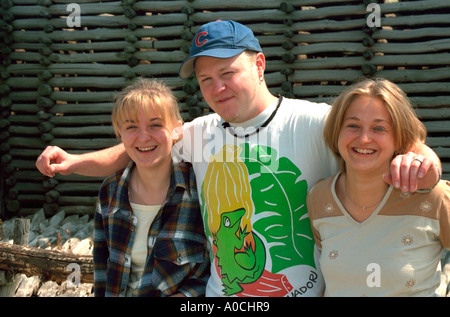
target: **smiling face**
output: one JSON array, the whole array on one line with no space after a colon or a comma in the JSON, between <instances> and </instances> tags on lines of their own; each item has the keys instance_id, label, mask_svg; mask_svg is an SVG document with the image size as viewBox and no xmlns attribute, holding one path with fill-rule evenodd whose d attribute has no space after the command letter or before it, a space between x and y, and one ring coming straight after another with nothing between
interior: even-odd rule
<instances>
[{"instance_id":1,"label":"smiling face","mask_svg":"<svg viewBox=\"0 0 450 317\"><path fill-rule=\"evenodd\" d=\"M171 157L170 153L173 143L174 129L182 126L182 121L178 107L177 101L168 87L159 81L140 78L132 84L124 88L116 97L112 113L112 121L115 133L122 141L128 154L137 166L149 167L157 166L161 163L166 162L170 165Z\"/></svg>"},{"instance_id":2,"label":"smiling face","mask_svg":"<svg viewBox=\"0 0 450 317\"><path fill-rule=\"evenodd\" d=\"M402 154L412 150L415 143L419 141L425 142L426 128L416 116L409 100L404 92L395 84L385 79L377 79L367 79L353 84L343 91L334 101L324 127L324 138L327 145L339 160L341 171L345 171L346 167L343 160L343 154L347 153L355 154L358 150L361 158L373 158L379 155L381 151L372 151L370 142L360 142L359 146L354 146L355 150L351 153L340 144L339 138L344 137L344 133L348 134L352 131L356 136L359 131L357 125L362 123L367 124L371 123L373 128L367 130L371 134L366 134L367 139L373 138L373 146L384 144L379 140L388 132L390 138L395 139L395 155ZM348 127L348 122L343 121L350 117L355 117L356 121L353 130ZM382 126L375 128L383 122L389 122L390 130L384 132ZM352 157L348 154L345 159ZM345 135L348 139L351 135ZM392 145L386 145L386 149Z\"/></svg>"},{"instance_id":3,"label":"smiling face","mask_svg":"<svg viewBox=\"0 0 450 317\"><path fill-rule=\"evenodd\" d=\"M164 121L159 113L153 109L146 108L146 112L141 108L136 115L125 117L119 124L119 131L121 139L127 153L137 166L146 168L151 167L155 168L164 164L170 164L171 156L171 151L173 143L172 132L175 127L171 126Z\"/></svg>"},{"instance_id":4,"label":"smiling face","mask_svg":"<svg viewBox=\"0 0 450 317\"><path fill-rule=\"evenodd\" d=\"M347 170L353 170L366 173L370 172L381 173L389 170L389 164L395 152L395 141L393 125L391 116L381 99L364 96L359 96L350 104L345 112L338 140L338 148L341 156L345 162Z\"/></svg>"},{"instance_id":5,"label":"smiling face","mask_svg":"<svg viewBox=\"0 0 450 317\"><path fill-rule=\"evenodd\" d=\"M210 107L226 121L234 123L244 122L258 115L264 109L260 107L264 104L259 99L260 94L258 93L261 83L260 79L263 75L265 59L262 54L251 55L245 52L234 57L225 59L204 56L196 58L195 69L198 80L203 96Z\"/></svg>"}]
</instances>

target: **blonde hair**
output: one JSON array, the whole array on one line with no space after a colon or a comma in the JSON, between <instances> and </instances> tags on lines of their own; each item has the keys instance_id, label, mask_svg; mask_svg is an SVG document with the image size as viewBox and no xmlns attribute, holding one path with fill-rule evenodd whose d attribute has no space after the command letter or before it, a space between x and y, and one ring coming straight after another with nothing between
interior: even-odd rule
<instances>
[{"instance_id":1,"label":"blonde hair","mask_svg":"<svg viewBox=\"0 0 450 317\"><path fill-rule=\"evenodd\" d=\"M352 85L339 95L333 104L325 124L324 133L324 138L326 143L341 163L341 169L344 170L344 164L338 148L338 139L343 123L344 116L346 111L353 101L359 96L363 96L380 99L386 107L392 119L395 144L395 155L407 153L418 140L424 142L426 135L426 129L423 124L417 117L406 94L395 84L385 79L379 78L375 79L366 79Z\"/></svg>"},{"instance_id":2,"label":"blonde hair","mask_svg":"<svg viewBox=\"0 0 450 317\"><path fill-rule=\"evenodd\" d=\"M120 123L126 119L130 119L137 122L137 115L139 110L144 110L148 115L150 111L155 111L161 115L164 125L171 127L175 127L178 122L182 122L177 100L170 89L166 85L159 81L152 79L139 78L132 84L126 87L114 97L114 106L112 112L112 123L116 136L120 139Z\"/></svg>"}]
</instances>

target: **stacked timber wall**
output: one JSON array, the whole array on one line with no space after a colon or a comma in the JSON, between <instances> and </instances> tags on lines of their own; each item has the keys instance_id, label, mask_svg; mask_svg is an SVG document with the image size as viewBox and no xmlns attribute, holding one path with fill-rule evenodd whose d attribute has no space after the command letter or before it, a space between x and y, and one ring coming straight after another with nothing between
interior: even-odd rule
<instances>
[{"instance_id":1,"label":"stacked timber wall","mask_svg":"<svg viewBox=\"0 0 450 317\"><path fill-rule=\"evenodd\" d=\"M366 10L372 1L338 0L232 0L144 1L134 0L112 1L84 0L1 0L2 19L0 25L1 46L0 85L1 191L3 213L9 215L25 215L43 207L48 215L62 209L69 213L92 213L101 179L58 175L53 180L42 176L34 166L36 158L47 145L57 145L75 154L107 147L116 143L110 123L111 100L114 94L137 76L157 77L171 86L179 100L183 117L187 121L211 111L202 99L196 79L182 80L176 75L180 64L187 56L193 36L201 25L209 21L233 19L250 27L259 39L267 59L266 80L272 93L290 97L329 102L349 84L364 76L381 76L398 83L408 94L417 107L417 112L429 130L428 144L438 153L444 163L444 177L450 178L450 1L436 0L398 1L394 0L379 1L380 27L367 25L367 21L376 22L376 10Z\"/></svg>"}]
</instances>

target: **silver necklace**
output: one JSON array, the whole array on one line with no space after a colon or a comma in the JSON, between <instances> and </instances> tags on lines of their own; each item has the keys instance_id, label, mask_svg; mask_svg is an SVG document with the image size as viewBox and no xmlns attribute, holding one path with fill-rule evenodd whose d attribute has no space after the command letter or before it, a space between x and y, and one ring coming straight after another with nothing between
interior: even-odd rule
<instances>
[{"instance_id":1,"label":"silver necklace","mask_svg":"<svg viewBox=\"0 0 450 317\"><path fill-rule=\"evenodd\" d=\"M345 187L346 195L354 205L360 208L362 208L363 212L366 212L367 209L371 209L376 206L380 203L384 196L379 200L377 202L370 206L364 206L366 205L361 206L354 201L351 197L350 195L350 191L348 190L347 181L347 176L345 179Z\"/></svg>"}]
</instances>

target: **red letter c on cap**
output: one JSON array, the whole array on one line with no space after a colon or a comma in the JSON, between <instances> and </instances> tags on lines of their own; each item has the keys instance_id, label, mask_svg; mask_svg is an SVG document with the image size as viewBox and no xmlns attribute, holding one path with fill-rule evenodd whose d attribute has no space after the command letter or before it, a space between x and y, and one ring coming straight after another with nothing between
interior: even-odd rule
<instances>
[{"instance_id":1,"label":"red letter c on cap","mask_svg":"<svg viewBox=\"0 0 450 317\"><path fill-rule=\"evenodd\" d=\"M195 42L196 46L200 46L207 42L209 40L205 38L201 43L200 41L200 37L203 36L207 37L206 36L208 33L205 31L198 33L195 39Z\"/></svg>"}]
</instances>

